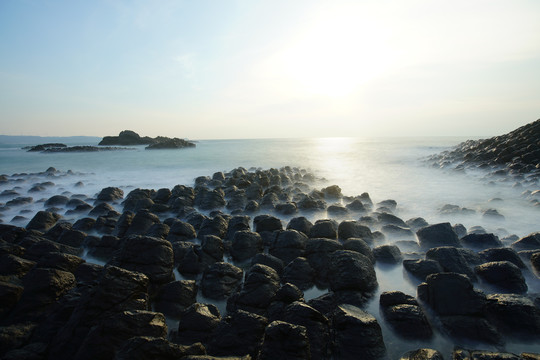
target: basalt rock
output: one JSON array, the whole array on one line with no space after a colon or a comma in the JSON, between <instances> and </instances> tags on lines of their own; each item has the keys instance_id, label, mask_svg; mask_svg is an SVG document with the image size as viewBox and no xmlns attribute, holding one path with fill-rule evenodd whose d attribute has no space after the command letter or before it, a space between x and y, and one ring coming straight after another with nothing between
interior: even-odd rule
<instances>
[{"instance_id":1,"label":"basalt rock","mask_svg":"<svg viewBox=\"0 0 540 360\"><path fill-rule=\"evenodd\" d=\"M257 232L245 231L237 231L234 235L232 242L230 251L233 258L238 261L244 261L251 258L257 254L262 252L263 248L263 241L261 237Z\"/></svg>"},{"instance_id":2,"label":"basalt rock","mask_svg":"<svg viewBox=\"0 0 540 360\"><path fill-rule=\"evenodd\" d=\"M308 239L306 235L295 230L286 230L279 232L270 246L269 251L270 254L282 260L286 264L295 259L296 257L304 255L305 250Z\"/></svg>"},{"instance_id":3,"label":"basalt rock","mask_svg":"<svg viewBox=\"0 0 540 360\"><path fill-rule=\"evenodd\" d=\"M485 262L500 261L508 261L520 268L525 268L525 264L521 259L516 251L510 248L494 248L488 249L482 251L478 253L482 258Z\"/></svg>"},{"instance_id":4,"label":"basalt rock","mask_svg":"<svg viewBox=\"0 0 540 360\"><path fill-rule=\"evenodd\" d=\"M309 235L310 238L320 238L337 239L338 234L337 223L332 220L325 219L323 220L317 220L310 230Z\"/></svg>"},{"instance_id":5,"label":"basalt rock","mask_svg":"<svg viewBox=\"0 0 540 360\"><path fill-rule=\"evenodd\" d=\"M360 253L361 254L367 257L373 263L375 263L375 258L372 250L367 243L363 239L357 238L349 238L343 242L343 249L345 250L349 250Z\"/></svg>"},{"instance_id":6,"label":"basalt rock","mask_svg":"<svg viewBox=\"0 0 540 360\"><path fill-rule=\"evenodd\" d=\"M430 249L426 254L426 259L433 260L437 261L442 267L445 272L454 272L466 275L472 280L476 280L476 276L471 266L463 252L459 249L454 247L447 246L443 247L438 247Z\"/></svg>"},{"instance_id":7,"label":"basalt rock","mask_svg":"<svg viewBox=\"0 0 540 360\"><path fill-rule=\"evenodd\" d=\"M264 339L259 357L260 360L286 359L297 360L310 359L310 346L308 337L306 327L300 325L296 325L282 321L274 321L265 328Z\"/></svg>"},{"instance_id":8,"label":"basalt rock","mask_svg":"<svg viewBox=\"0 0 540 360\"><path fill-rule=\"evenodd\" d=\"M377 261L385 263L395 264L399 263L402 259L402 255L400 249L395 245L390 245L382 245L378 246L373 249L373 254L376 260Z\"/></svg>"},{"instance_id":9,"label":"basalt rock","mask_svg":"<svg viewBox=\"0 0 540 360\"><path fill-rule=\"evenodd\" d=\"M204 347L201 343L196 343L192 345L186 346L179 345L172 343L165 339L159 337L137 336L139 337L134 337L123 343L122 347L117 351L114 360L144 360L148 359L161 360L174 360L182 358L189 355L205 355L206 351Z\"/></svg>"},{"instance_id":10,"label":"basalt rock","mask_svg":"<svg viewBox=\"0 0 540 360\"><path fill-rule=\"evenodd\" d=\"M205 218L202 222L198 231L197 236L200 239L207 235L212 235L218 237L222 239L226 236L227 232L228 222L224 217L218 215L211 218Z\"/></svg>"},{"instance_id":11,"label":"basalt rock","mask_svg":"<svg viewBox=\"0 0 540 360\"><path fill-rule=\"evenodd\" d=\"M375 290L378 285L376 276L372 261L365 256L359 253L347 250L338 250L333 253L331 257L330 262L328 277L330 284L330 289L334 291L345 290L353 290L365 292L371 292Z\"/></svg>"},{"instance_id":12,"label":"basalt rock","mask_svg":"<svg viewBox=\"0 0 540 360\"><path fill-rule=\"evenodd\" d=\"M338 226L338 235L340 239L346 240L350 238L360 238L369 241L373 239L373 235L370 229L366 226L354 221L347 220L342 222Z\"/></svg>"},{"instance_id":13,"label":"basalt rock","mask_svg":"<svg viewBox=\"0 0 540 360\"><path fill-rule=\"evenodd\" d=\"M154 224L160 223L159 217L152 213L147 210L139 210L135 215L132 221L124 236L137 235L145 235Z\"/></svg>"},{"instance_id":14,"label":"basalt rock","mask_svg":"<svg viewBox=\"0 0 540 360\"><path fill-rule=\"evenodd\" d=\"M520 269L512 263L507 261L496 261L494 262L490 262L477 266L475 270L479 277L488 283L495 286L504 292L515 293L524 293L529 289L522 274Z\"/></svg>"},{"instance_id":15,"label":"basalt rock","mask_svg":"<svg viewBox=\"0 0 540 360\"><path fill-rule=\"evenodd\" d=\"M283 273L281 277L283 282L287 282L292 284L303 290L305 290L313 286L316 274L314 269L310 266L310 262L306 258L302 257L298 257L293 260L284 268Z\"/></svg>"},{"instance_id":16,"label":"basalt rock","mask_svg":"<svg viewBox=\"0 0 540 360\"><path fill-rule=\"evenodd\" d=\"M433 274L440 273L444 271L442 267L436 260L423 259L415 260L411 259L407 259L403 261L403 266L406 270L419 279L423 281L428 277L426 276Z\"/></svg>"},{"instance_id":17,"label":"basalt rock","mask_svg":"<svg viewBox=\"0 0 540 360\"><path fill-rule=\"evenodd\" d=\"M196 302L198 287L194 280L179 280L168 283L161 287L156 297L154 305L156 310L165 314L165 315L176 319L180 317L183 311Z\"/></svg>"},{"instance_id":18,"label":"basalt rock","mask_svg":"<svg viewBox=\"0 0 540 360\"><path fill-rule=\"evenodd\" d=\"M534 341L538 342L540 331L540 310L530 299L522 295L510 294L492 294L487 296L486 311L487 315L505 335L511 338L526 341Z\"/></svg>"},{"instance_id":19,"label":"basalt rock","mask_svg":"<svg viewBox=\"0 0 540 360\"><path fill-rule=\"evenodd\" d=\"M475 249L482 249L480 250L502 247L502 243L496 235L491 233L489 234L470 234L465 236L460 239L460 241L464 246Z\"/></svg>"},{"instance_id":20,"label":"basalt rock","mask_svg":"<svg viewBox=\"0 0 540 360\"><path fill-rule=\"evenodd\" d=\"M399 360L444 360L444 359L443 355L438 351L433 349L424 348L423 348L415 350L409 351L402 355Z\"/></svg>"},{"instance_id":21,"label":"basalt rock","mask_svg":"<svg viewBox=\"0 0 540 360\"><path fill-rule=\"evenodd\" d=\"M202 291L204 296L211 299L221 300L230 296L239 286L243 277L243 270L231 264L223 262L217 262L207 268L204 272L201 283Z\"/></svg>"},{"instance_id":22,"label":"basalt rock","mask_svg":"<svg viewBox=\"0 0 540 360\"><path fill-rule=\"evenodd\" d=\"M383 339L381 329L376 319L371 315L352 305L345 304L337 307L332 315L332 330L335 341L334 342L333 353L336 358L343 359L381 359L385 357L386 353L386 348Z\"/></svg>"},{"instance_id":23,"label":"basalt rock","mask_svg":"<svg viewBox=\"0 0 540 360\"><path fill-rule=\"evenodd\" d=\"M207 304L195 303L185 310L180 319L177 332L172 337L173 342L183 345L190 345L197 342L201 342L205 345L211 339L213 332L219 324L221 320L221 316L217 307L211 304Z\"/></svg>"},{"instance_id":24,"label":"basalt rock","mask_svg":"<svg viewBox=\"0 0 540 360\"><path fill-rule=\"evenodd\" d=\"M410 339L429 339L433 335L431 328L423 311L414 298L397 291L392 292L385 292L380 295L380 305L384 316L391 326L394 331L402 337Z\"/></svg>"},{"instance_id":25,"label":"basalt rock","mask_svg":"<svg viewBox=\"0 0 540 360\"><path fill-rule=\"evenodd\" d=\"M295 230L300 232L306 235L306 237L309 233L313 225L311 222L304 217L297 217L290 220L287 226L287 230Z\"/></svg>"},{"instance_id":26,"label":"basalt rock","mask_svg":"<svg viewBox=\"0 0 540 360\"><path fill-rule=\"evenodd\" d=\"M281 275L285 266L284 262L280 259L272 255L264 253L259 253L254 256L251 261L251 267L255 264L260 264L268 266L275 270L278 274L279 275Z\"/></svg>"},{"instance_id":27,"label":"basalt rock","mask_svg":"<svg viewBox=\"0 0 540 360\"><path fill-rule=\"evenodd\" d=\"M429 249L435 247L447 246L460 247L459 240L450 223L441 223L439 224L429 225L429 226L422 228L416 232L419 242L422 248Z\"/></svg>"},{"instance_id":28,"label":"basalt rock","mask_svg":"<svg viewBox=\"0 0 540 360\"><path fill-rule=\"evenodd\" d=\"M194 239L198 236L197 235L194 227L190 224L177 219L175 219L170 225L169 233L166 239L172 242L179 241L184 241Z\"/></svg>"},{"instance_id":29,"label":"basalt rock","mask_svg":"<svg viewBox=\"0 0 540 360\"><path fill-rule=\"evenodd\" d=\"M540 233L536 232L528 235L514 242L511 246L514 250L518 251L527 250L540 250Z\"/></svg>"},{"instance_id":30,"label":"basalt rock","mask_svg":"<svg viewBox=\"0 0 540 360\"><path fill-rule=\"evenodd\" d=\"M59 214L54 213L46 211L39 211L26 226L26 230L36 230L40 231L45 232L54 226L61 217Z\"/></svg>"},{"instance_id":31,"label":"basalt rock","mask_svg":"<svg viewBox=\"0 0 540 360\"><path fill-rule=\"evenodd\" d=\"M119 200L123 198L124 194L123 190L120 189L116 187L108 187L101 190L97 197L98 202L99 201L108 202Z\"/></svg>"}]
</instances>

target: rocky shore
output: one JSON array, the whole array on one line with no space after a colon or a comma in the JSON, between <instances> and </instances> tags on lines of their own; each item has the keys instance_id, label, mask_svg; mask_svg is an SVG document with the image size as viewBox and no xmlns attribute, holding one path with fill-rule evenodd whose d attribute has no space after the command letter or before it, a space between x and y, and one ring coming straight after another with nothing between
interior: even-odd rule
<instances>
[{"instance_id":1,"label":"rocky shore","mask_svg":"<svg viewBox=\"0 0 540 360\"><path fill-rule=\"evenodd\" d=\"M493 179L503 179L507 181L513 181L520 186L538 182L540 178L540 119L521 127L509 133L503 135L481 140L469 140L460 144L453 149L432 156L427 160L435 166L446 168L452 168L460 171L478 169L488 172Z\"/></svg>"},{"instance_id":2,"label":"rocky shore","mask_svg":"<svg viewBox=\"0 0 540 360\"><path fill-rule=\"evenodd\" d=\"M42 210L28 215L25 227L5 223L0 225L0 358L11 359L391 359L393 342L383 336L382 326L390 328L393 336L406 340L411 347L396 357L406 359L540 359L540 354L523 351L516 354L506 352L506 343L540 344L540 295L529 290L540 280L540 234L500 237L490 232L465 229L461 224L440 223L430 224L422 218L401 219L396 213L397 202L392 199L374 202L368 193L345 197L338 185L314 188L316 177L304 169L287 167L279 169L237 169L196 178L192 186L178 185L170 189L135 189L127 193L116 187L106 187L96 194L59 193L42 201ZM39 174L1 175L0 213L34 202L33 197L48 187L54 188L56 179L73 175L52 169ZM376 265L399 268L418 285L416 297L389 288L380 293ZM456 345L451 355L423 346L442 336ZM22 184L29 179L41 179L29 194L20 194ZM365 306L376 297L383 324ZM306 292L316 286L321 295L306 299ZM313 223L303 214L323 214ZM495 291L483 292L480 287L490 286Z\"/></svg>"},{"instance_id":3,"label":"rocky shore","mask_svg":"<svg viewBox=\"0 0 540 360\"><path fill-rule=\"evenodd\" d=\"M56 143L52 144L42 144L25 148L29 152L57 153L60 152L90 152L107 151L130 150L134 150L133 148L117 147L108 147L86 146L68 146L65 144Z\"/></svg>"}]
</instances>

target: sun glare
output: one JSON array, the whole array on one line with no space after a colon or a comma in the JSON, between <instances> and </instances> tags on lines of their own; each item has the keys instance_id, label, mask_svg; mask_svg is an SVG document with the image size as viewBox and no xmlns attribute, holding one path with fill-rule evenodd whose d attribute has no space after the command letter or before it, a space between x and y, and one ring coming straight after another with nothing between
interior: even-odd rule
<instances>
[{"instance_id":1,"label":"sun glare","mask_svg":"<svg viewBox=\"0 0 540 360\"><path fill-rule=\"evenodd\" d=\"M353 92L370 80L384 73L395 59L395 55L386 40L387 34L383 27L371 21L359 19L345 8L314 22L292 41L290 46L278 56L279 61L283 74L303 90L313 94L335 97L345 96Z\"/></svg>"}]
</instances>

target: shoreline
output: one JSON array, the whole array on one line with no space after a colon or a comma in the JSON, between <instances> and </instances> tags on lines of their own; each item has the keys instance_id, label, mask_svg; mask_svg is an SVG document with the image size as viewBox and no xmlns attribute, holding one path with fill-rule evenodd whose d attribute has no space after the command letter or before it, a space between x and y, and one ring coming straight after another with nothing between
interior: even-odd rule
<instances>
[{"instance_id":1,"label":"shoreline","mask_svg":"<svg viewBox=\"0 0 540 360\"><path fill-rule=\"evenodd\" d=\"M31 225L24 229L1 225L4 242L8 232L11 246L24 244L24 250L19 250L20 257L11 251L10 255L24 259L25 255L33 259L24 260L34 262L52 251L62 260L40 268L37 263L11 280L17 282L40 269L49 269L46 276L56 277L49 270L71 258L99 254L109 266L121 266L128 270L146 272L150 286L146 292L147 300L143 310L147 311L156 305L156 299L162 298L161 290L178 283L171 276L174 269L185 277L180 288L195 285L199 290L194 292L200 295L202 290L208 293L223 291L223 283L213 284L212 291L208 290L208 280L202 281L209 268L217 263L223 263L237 268L248 275L244 281L237 281L226 297L232 305L226 304L233 314L248 312L251 320L264 325L259 341L264 338L264 331L269 332L279 324L270 323L271 319L288 319L285 310L288 306L299 306L303 309L311 308L329 321L337 316L345 316L346 321L358 321L367 315L354 309L346 311L338 306L342 302L354 305L359 309L366 309L368 302L371 313L378 302L374 297L374 292L381 297L381 290L392 291L392 284L379 283L385 278L385 271L397 271L407 262L420 260L426 262L427 249L421 249L417 232L420 225L429 225L421 219L402 219L396 215L396 201L385 201L374 204L367 193L355 196L342 196L340 186L330 186L320 189L311 187L316 178L305 170L294 168L287 168L255 171L238 168L230 172L198 177L192 187L180 185L172 189L134 190L125 195L120 188L112 188L95 196L82 194L68 196L59 194L43 201L44 209L56 207L60 212L73 210L70 216L95 220L74 221L65 224L49 214L44 215L51 223L45 227ZM371 268L379 285L374 288L366 284L359 286L367 279L359 279L352 285L332 289L332 282L328 282L325 267L320 267L320 261L326 264L329 260L327 255L336 251L347 259L351 256L360 256L361 262L370 255L376 262L365 261L366 270ZM322 293L319 297L295 303L287 301L281 305L284 313L269 315L270 302L261 308L259 303L246 297L246 287L252 286L249 282L250 274L260 276L274 291L269 299L275 298L287 283L296 283L296 293L318 287ZM83 264L83 268L92 268L95 285L91 286L90 293L80 297L73 305L77 309L102 286L104 279L99 277L108 272L86 261L71 270L76 282L62 289L62 296L48 304L61 304L66 295L79 291L82 283L77 269ZM158 271L150 265L139 267L140 261L133 258L140 256L127 250L137 242L144 247L152 243L173 257L159 266ZM397 339L395 323L387 319L397 315L391 312L390 316L373 318L376 324L372 338L378 338L376 327L382 327L384 331L376 348L383 352L385 342L392 343ZM453 328L450 322L442 329L435 325L442 315L433 312L433 303L426 305L425 300L421 298L415 310L425 314L432 332L439 334ZM272 268L267 269L269 259L265 258L254 270L248 265L257 254L275 255L283 263L281 273ZM334 220L314 222L298 220L302 213L296 210L320 213L322 218L329 218ZM538 281L530 263L525 263L525 267L517 270L526 273L526 284L535 289L534 284L528 283ZM510 248L521 239L490 237L499 248ZM316 351L330 351L335 356L349 345L326 341L325 348ZM206 352L221 354L223 346L205 339ZM475 342L457 340L452 337L442 336L445 342L469 347ZM70 176L71 174L50 170L39 175L54 180L55 176ZM246 221L246 207L250 202L251 210L255 210L254 199L258 199L262 208L259 212L249 212L250 218ZM403 282L409 281L408 289L414 289L423 279L419 279L404 269L404 273L412 276L413 282L404 278ZM287 227L298 229L291 240L278 240L282 233L292 236ZM168 332L172 339L180 343L190 336ZM466 263L462 271L467 269L477 276L474 269L482 264ZM222 318L226 314L220 314L214 321L217 330L224 324ZM355 297L343 297L348 286L353 286ZM21 315L19 302L15 302L10 312ZM276 247L276 243L282 241L289 246L284 252ZM386 354L402 356L386 345ZM492 316L484 315L485 320L494 328ZM507 339L509 334L505 333L499 337L512 344L515 340ZM499 344L486 344L492 350L501 349ZM246 235L246 239L234 239L237 232ZM304 226L311 226L319 229L312 234ZM251 351L264 351L264 342ZM501 333L507 324L499 325L495 331ZM484 285L475 280L472 285L484 289ZM57 330L68 325L69 321L75 322L73 316ZM324 251L305 252L323 246ZM193 314L200 314L199 309L189 308ZM455 243L459 249L467 249L462 243ZM194 283L190 271L198 274ZM20 298L26 301L24 286ZM354 236L345 235L347 226ZM340 333L329 325L327 331ZM456 233L464 230L456 227L451 230ZM114 344L113 348L118 351L121 344ZM282 271L289 268L284 280ZM78 318L77 327L85 324ZM51 344L62 343L50 338ZM255 317L255 315L264 317L267 322ZM303 225L291 225L295 220ZM34 336L30 330L28 342ZM297 295L296 300L301 300L304 296ZM41 248L42 253L31 253ZM214 276L221 277L220 269ZM333 273L339 278L340 270ZM467 250L469 262L472 254ZM289 253L301 256L292 258ZM426 345L432 344L429 336ZM481 334L471 334L471 339ZM314 335L308 331L307 338ZM462 313L454 316L469 316ZM297 331L290 327L286 331ZM90 212L94 213L89 217L85 216ZM166 345L174 347L174 342ZM279 302L276 297L272 303ZM39 323L38 328L47 321ZM337 294L341 294L338 301Z\"/></svg>"}]
</instances>

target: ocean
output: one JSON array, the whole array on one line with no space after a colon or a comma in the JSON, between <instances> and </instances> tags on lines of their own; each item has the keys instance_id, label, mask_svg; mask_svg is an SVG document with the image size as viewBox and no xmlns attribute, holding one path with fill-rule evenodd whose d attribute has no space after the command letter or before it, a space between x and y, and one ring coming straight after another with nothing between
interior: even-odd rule
<instances>
[{"instance_id":1,"label":"ocean","mask_svg":"<svg viewBox=\"0 0 540 360\"><path fill-rule=\"evenodd\" d=\"M196 141L196 148L173 150L145 150L143 146L136 146L131 150L73 153L39 153L22 151L23 146L35 144L37 140L21 143L12 138L0 145L0 175L43 173L51 166L67 175L53 178L54 185L38 193L27 193L34 184L44 181L42 176L13 176L27 179L16 183L0 183L0 192L13 190L21 196L34 197L33 202L0 212L1 221L24 227L36 211L44 209L44 199L57 194L81 194L91 199L103 188L113 185L122 188L125 194L136 188L156 189L171 188L178 184L193 186L197 176L210 176L219 171L227 172L239 167L267 169L288 166L306 169L317 178L314 189L338 184L344 195L353 196L368 192L374 204L391 198L398 203L394 214L405 220L415 217L422 217L429 223L447 222L463 224L468 230L477 225L503 238L513 234L522 237L539 230L539 209L521 194L526 190L539 190L539 184L518 184L505 178L488 177L482 169L459 171L452 168L440 169L425 161L428 156L448 149L467 139L454 137L420 137L416 138L339 138L204 140ZM388 266L377 264L376 269L380 288L366 309L379 319L391 359L405 351L424 346L440 349L447 357L454 344L440 333L430 342L413 344L395 337L379 315L378 298L382 291L397 290L415 296L418 282L409 278L401 266ZM99 138L70 138L62 140L70 145L97 145ZM508 342L507 351L540 351L540 345L525 345ZM474 211L467 215L440 212L447 203ZM540 292L538 280L532 273L527 277L530 293ZM486 209L495 209L505 217L495 221L481 215ZM324 213L300 214L312 221L329 217ZM327 290L314 288L306 291L306 299L320 295ZM2 196L0 203L8 202L12 197ZM281 217L285 224L290 217ZM66 219L77 220L72 214ZM39 143L49 142L44 137ZM482 290L491 291L479 284Z\"/></svg>"}]
</instances>

